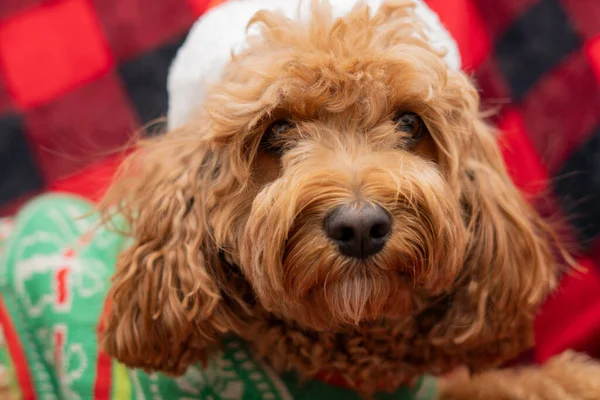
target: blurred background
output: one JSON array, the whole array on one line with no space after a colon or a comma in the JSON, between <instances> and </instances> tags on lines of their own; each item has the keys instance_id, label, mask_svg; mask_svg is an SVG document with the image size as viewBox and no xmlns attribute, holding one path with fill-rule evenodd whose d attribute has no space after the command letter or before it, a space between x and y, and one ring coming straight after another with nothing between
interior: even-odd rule
<instances>
[{"instance_id":1,"label":"blurred background","mask_svg":"<svg viewBox=\"0 0 600 400\"><path fill-rule=\"evenodd\" d=\"M222 0L0 0L0 216L10 215L27 199L46 190L70 191L95 199L100 196L120 156L107 156L124 145L141 126L166 114L166 75L171 61L194 20ZM478 81L484 105L497 111L492 120L501 129L500 140L512 178L542 214L562 223L567 239L579 250L579 261L590 269L584 277L564 276L558 296L549 300L537 323L538 347L532 355L538 360L569 346L600 357L600 0L425 0L439 15L459 44L465 70Z\"/></svg>"}]
</instances>

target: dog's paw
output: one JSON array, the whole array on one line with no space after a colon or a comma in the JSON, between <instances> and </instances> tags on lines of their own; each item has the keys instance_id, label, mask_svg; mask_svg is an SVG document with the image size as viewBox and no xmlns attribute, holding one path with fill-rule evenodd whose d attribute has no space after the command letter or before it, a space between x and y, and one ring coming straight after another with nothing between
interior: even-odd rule
<instances>
[{"instance_id":1,"label":"dog's paw","mask_svg":"<svg viewBox=\"0 0 600 400\"><path fill-rule=\"evenodd\" d=\"M517 368L492 371L466 378L463 375L450 375L443 380L440 393L440 400L600 400L600 363L584 355L568 351L555 357L540 367Z\"/></svg>"},{"instance_id":2,"label":"dog's paw","mask_svg":"<svg viewBox=\"0 0 600 400\"><path fill-rule=\"evenodd\" d=\"M580 353L576 353L571 351L567 351L549 360L542 368L542 374L546 379L550 380L556 385L560 387L569 397L564 397L565 399L569 398L585 400L600 400L600 362Z\"/></svg>"}]
</instances>

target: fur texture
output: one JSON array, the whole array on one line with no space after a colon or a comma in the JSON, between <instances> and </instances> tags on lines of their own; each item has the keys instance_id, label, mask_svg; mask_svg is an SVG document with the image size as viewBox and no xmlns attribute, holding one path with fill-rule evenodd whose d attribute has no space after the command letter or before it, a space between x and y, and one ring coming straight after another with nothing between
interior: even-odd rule
<instances>
[{"instance_id":1,"label":"fur texture","mask_svg":"<svg viewBox=\"0 0 600 400\"><path fill-rule=\"evenodd\" d=\"M486 400L490 399L505 400L593 400L599 399L600 391L600 365L596 362L583 355L570 352L566 352L551 359L542 368L525 368L510 370L490 371L470 379L464 374L454 376L442 389L441 400Z\"/></svg>"},{"instance_id":2,"label":"fur texture","mask_svg":"<svg viewBox=\"0 0 600 400\"><path fill-rule=\"evenodd\" d=\"M141 141L107 196L103 208L107 217L121 211L130 224L134 244L120 256L110 295L111 306L102 340L105 351L130 366L179 374L192 362L207 360L224 333L231 332L249 341L256 353L280 371L294 370L307 380L326 370L339 374L367 396L377 389L393 389L424 373L444 374L463 364L473 372L495 367L532 345L532 320L539 304L556 285L557 267L550 247L557 244L550 229L520 195L507 174L492 131L480 117L478 91L463 73L449 69L422 34L422 26L409 2L388 2L374 15L361 3L345 16L334 20L327 4L314 2L311 20L302 24L275 12L259 12L251 22L262 31L227 65L222 78L187 124L161 137ZM335 206L360 200L384 207L392 217L392 234L383 251L364 261L344 257L323 232L323 220ZM427 129L418 143L399 130L392 118L399 110L419 114ZM284 118L294 122L293 127L275 138L282 154L266 152L260 141L271 123Z\"/></svg>"}]
</instances>

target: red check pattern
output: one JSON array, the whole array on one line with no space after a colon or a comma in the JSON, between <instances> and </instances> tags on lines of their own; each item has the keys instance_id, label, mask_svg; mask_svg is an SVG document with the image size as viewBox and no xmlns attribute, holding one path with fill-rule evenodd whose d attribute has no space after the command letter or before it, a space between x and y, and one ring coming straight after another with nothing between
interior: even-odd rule
<instances>
[{"instance_id":1,"label":"red check pattern","mask_svg":"<svg viewBox=\"0 0 600 400\"><path fill-rule=\"evenodd\" d=\"M12 212L22 201L46 189L72 191L94 199L101 195L120 159L103 157L126 143L136 128L166 113L166 70L193 21L219 0L1 0L0 5L0 214ZM458 41L465 67L478 81L485 104L500 108L496 121L502 132L500 139L504 155L515 182L544 214L564 220L567 234L582 249L581 263L590 269L585 277L564 275L559 293L548 301L537 321L538 345L534 355L538 362L568 346L600 357L600 153L600 0L427 0Z\"/></svg>"}]
</instances>

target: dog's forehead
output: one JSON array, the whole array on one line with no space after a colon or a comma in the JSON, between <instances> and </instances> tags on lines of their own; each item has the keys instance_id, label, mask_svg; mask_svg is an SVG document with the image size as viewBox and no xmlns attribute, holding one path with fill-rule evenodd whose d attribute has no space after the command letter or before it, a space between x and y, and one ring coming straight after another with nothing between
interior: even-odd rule
<instances>
[{"instance_id":1,"label":"dog's forehead","mask_svg":"<svg viewBox=\"0 0 600 400\"><path fill-rule=\"evenodd\" d=\"M169 72L168 83L169 100L168 123L170 128L174 128L186 122L190 114L204 99L210 84L219 80L223 70L230 62L232 52L244 48L247 44L246 27L255 13L260 10L276 10L291 18L296 18L301 4L306 9L311 3L310 1L292 0L231 0L208 12L196 22L184 44L178 53ZM415 11L416 15L425 22L427 35L431 44L435 48L447 51L444 60L451 69L460 69L460 56L455 42L440 22L436 14L430 10L422 0L414 0L416 6ZM354 0L330 0L334 17L344 15L359 2ZM365 2L375 11L387 0L369 0Z\"/></svg>"},{"instance_id":2,"label":"dog's forehead","mask_svg":"<svg viewBox=\"0 0 600 400\"><path fill-rule=\"evenodd\" d=\"M251 96L230 96L230 103L236 103L238 109L245 105L261 104L257 108L268 114L284 114L280 117L314 118L320 116L332 121L338 118L368 118L365 123L370 124L381 115L402 106L417 112L433 103L441 101L439 97L431 94L444 92L447 80L443 69L435 68L435 56L431 54L429 62L414 55L406 59L391 57L386 60L380 55L376 53L370 55L365 53L363 57L330 54L324 51L306 52L296 52L292 50L287 59L274 62L257 72L251 61L248 70L240 69L236 71L243 75L233 78L244 82L242 89Z\"/></svg>"}]
</instances>

